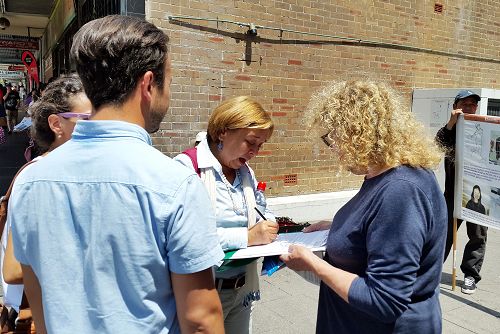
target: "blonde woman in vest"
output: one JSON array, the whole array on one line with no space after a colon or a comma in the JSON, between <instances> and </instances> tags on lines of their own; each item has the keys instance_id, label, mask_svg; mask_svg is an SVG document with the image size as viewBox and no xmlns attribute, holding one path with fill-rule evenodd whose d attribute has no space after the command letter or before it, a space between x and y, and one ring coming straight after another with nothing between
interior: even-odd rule
<instances>
[{"instance_id":1,"label":"blonde woman in vest","mask_svg":"<svg viewBox=\"0 0 500 334\"><path fill-rule=\"evenodd\" d=\"M273 134L274 125L269 115L259 103L246 96L240 96L225 101L214 110L209 120L206 138L199 143L196 150L196 159L200 176L209 194L216 212L217 229L221 245L224 250L240 249L255 245L268 244L277 237L278 224L270 220L259 220L255 210L255 194L257 182L253 171L247 162L257 155L261 147ZM260 298L256 261L247 265L216 273L216 282L223 308L226 333L251 333L251 315L254 301ZM190 157L184 153L174 158L191 169L195 168ZM273 218L269 211L265 212L266 217Z\"/></svg>"}]
</instances>

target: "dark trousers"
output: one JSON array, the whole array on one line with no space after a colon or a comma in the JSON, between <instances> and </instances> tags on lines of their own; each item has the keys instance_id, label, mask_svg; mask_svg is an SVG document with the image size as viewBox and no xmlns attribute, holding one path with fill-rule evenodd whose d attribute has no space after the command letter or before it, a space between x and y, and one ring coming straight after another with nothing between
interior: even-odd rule
<instances>
[{"instance_id":1,"label":"dark trousers","mask_svg":"<svg viewBox=\"0 0 500 334\"><path fill-rule=\"evenodd\" d=\"M477 283L481 280L480 272L483 262L485 253L487 237L487 227L468 222L466 222L467 229L467 233L469 240L464 249L462 261L460 268L465 276L470 276L474 278ZM453 217L448 220L448 229L444 257L444 262L447 259L453 243ZM457 231L463 221L457 218Z\"/></svg>"}]
</instances>

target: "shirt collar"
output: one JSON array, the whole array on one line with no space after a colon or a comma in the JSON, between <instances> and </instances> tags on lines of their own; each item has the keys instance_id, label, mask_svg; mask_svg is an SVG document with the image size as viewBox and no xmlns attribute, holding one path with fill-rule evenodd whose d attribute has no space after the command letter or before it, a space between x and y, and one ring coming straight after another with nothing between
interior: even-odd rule
<instances>
[{"instance_id":1,"label":"shirt collar","mask_svg":"<svg viewBox=\"0 0 500 334\"><path fill-rule=\"evenodd\" d=\"M108 138L112 139L120 137L131 137L143 141L149 145L152 145L152 140L148 133L141 127L135 124L123 121L103 120L96 121L90 120L83 121L77 121L77 122L72 135L72 140L83 140L87 138Z\"/></svg>"},{"instance_id":2,"label":"shirt collar","mask_svg":"<svg viewBox=\"0 0 500 334\"><path fill-rule=\"evenodd\" d=\"M212 167L218 170L222 170L222 167L216 158L212 153L210 150L207 139L205 138L198 144L197 149L197 157L198 167L201 168L208 168Z\"/></svg>"}]
</instances>

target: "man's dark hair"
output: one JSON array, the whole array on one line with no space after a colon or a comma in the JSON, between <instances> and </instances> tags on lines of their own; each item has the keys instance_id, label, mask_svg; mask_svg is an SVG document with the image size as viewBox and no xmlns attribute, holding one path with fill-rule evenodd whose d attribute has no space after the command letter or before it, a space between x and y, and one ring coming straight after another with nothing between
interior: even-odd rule
<instances>
[{"instance_id":1,"label":"man's dark hair","mask_svg":"<svg viewBox=\"0 0 500 334\"><path fill-rule=\"evenodd\" d=\"M32 116L31 136L43 154L47 151L55 140L55 134L50 128L48 121L49 115L67 112L72 112L74 106L74 102L73 98L80 94L84 93L83 86L81 81L77 74L71 74L62 76L48 85L45 90L43 97L31 105L29 109Z\"/></svg>"},{"instance_id":2,"label":"man's dark hair","mask_svg":"<svg viewBox=\"0 0 500 334\"><path fill-rule=\"evenodd\" d=\"M152 71L154 76L154 82L163 90L167 52L168 36L154 25L142 19L128 16L113 15L91 21L81 28L74 37L71 53L71 59L75 63L87 95L95 109L99 109L102 105L122 105L136 87L138 79L148 71Z\"/></svg>"}]
</instances>

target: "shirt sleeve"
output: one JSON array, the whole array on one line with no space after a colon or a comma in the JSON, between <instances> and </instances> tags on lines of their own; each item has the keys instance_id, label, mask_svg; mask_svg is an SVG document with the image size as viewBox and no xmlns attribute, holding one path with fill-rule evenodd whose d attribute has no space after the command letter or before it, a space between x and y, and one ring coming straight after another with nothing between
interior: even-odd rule
<instances>
[{"instance_id":1,"label":"shirt sleeve","mask_svg":"<svg viewBox=\"0 0 500 334\"><path fill-rule=\"evenodd\" d=\"M195 171L194 168L193 164L189 156L183 153L181 153L174 157L173 160L174 160L189 168L191 169L189 170Z\"/></svg>"},{"instance_id":2,"label":"shirt sleeve","mask_svg":"<svg viewBox=\"0 0 500 334\"><path fill-rule=\"evenodd\" d=\"M172 206L172 210L171 221L166 231L167 239L166 247L169 266L172 271L179 274L184 274L198 272L219 264L223 258L224 254L219 244L216 228L215 216L207 193L203 185L197 175L192 175L185 180L177 191Z\"/></svg>"},{"instance_id":3,"label":"shirt sleeve","mask_svg":"<svg viewBox=\"0 0 500 334\"><path fill-rule=\"evenodd\" d=\"M245 227L217 227L217 234L220 241L221 246L224 251L237 249L246 248L248 243L248 229ZM175 160L194 171L194 167L190 158L185 154L180 154L173 158Z\"/></svg>"},{"instance_id":4,"label":"shirt sleeve","mask_svg":"<svg viewBox=\"0 0 500 334\"><path fill-rule=\"evenodd\" d=\"M29 230L30 230L29 221L27 215L30 211L30 209L23 200L23 195L19 193L22 190L15 186L14 187L8 203L8 212L6 225L10 225L13 240L14 254L16 259L23 264L30 265L29 256L29 249L25 246L28 244ZM16 179L19 180L20 176Z\"/></svg>"},{"instance_id":5,"label":"shirt sleeve","mask_svg":"<svg viewBox=\"0 0 500 334\"><path fill-rule=\"evenodd\" d=\"M453 148L455 144L456 134L456 128L454 127L450 130L445 126L444 126L437 132L436 137L436 141L444 147L448 149Z\"/></svg>"},{"instance_id":6,"label":"shirt sleeve","mask_svg":"<svg viewBox=\"0 0 500 334\"><path fill-rule=\"evenodd\" d=\"M230 250L234 250L248 247L248 227L217 227L217 234L218 234L221 246L224 251Z\"/></svg>"},{"instance_id":7,"label":"shirt sleeve","mask_svg":"<svg viewBox=\"0 0 500 334\"><path fill-rule=\"evenodd\" d=\"M384 322L393 322L407 309L412 293L426 236L426 227L430 220L432 209L429 201L423 192L415 185L407 181L399 180L386 185L381 191L378 203L371 221L367 227L366 244L368 254L366 276L356 278L351 285L348 295L349 304L358 309Z\"/></svg>"}]
</instances>

